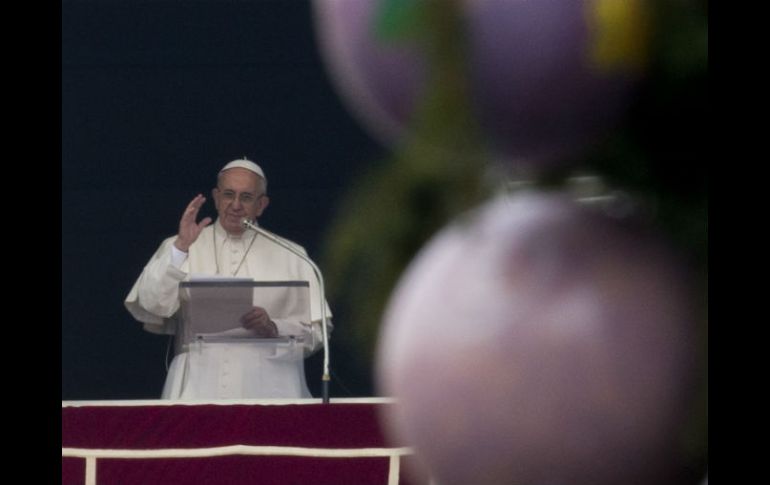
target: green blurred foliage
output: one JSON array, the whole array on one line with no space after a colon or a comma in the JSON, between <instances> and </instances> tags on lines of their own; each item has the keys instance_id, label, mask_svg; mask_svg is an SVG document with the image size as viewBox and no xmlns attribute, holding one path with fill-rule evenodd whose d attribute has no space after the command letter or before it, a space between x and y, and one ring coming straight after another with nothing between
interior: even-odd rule
<instances>
[{"instance_id":1,"label":"green blurred foliage","mask_svg":"<svg viewBox=\"0 0 770 485\"><path fill-rule=\"evenodd\" d=\"M335 315L344 315L343 330L335 333L334 344L350 355L343 366L371 371L380 318L388 297L402 271L424 243L452 217L484 200L489 193L484 182L485 162L478 130L470 113L467 80L464 70L461 23L458 11L441 2L420 1L407 3L396 0L392 4L385 3L379 17L379 35L391 42L419 40L430 60L429 85L409 132L411 136L398 147L390 158L375 165L362 175L341 206L337 220L330 228L324 252L323 266ZM371 393L371 381L358 384L359 392ZM421 32L415 32L415 18L421 19Z\"/></svg>"}]
</instances>

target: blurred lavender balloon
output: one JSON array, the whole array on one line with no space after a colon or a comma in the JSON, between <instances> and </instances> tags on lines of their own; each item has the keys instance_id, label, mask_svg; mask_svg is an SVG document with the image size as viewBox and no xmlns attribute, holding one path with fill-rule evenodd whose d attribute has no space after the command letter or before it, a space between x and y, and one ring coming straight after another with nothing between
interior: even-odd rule
<instances>
[{"instance_id":1,"label":"blurred lavender balloon","mask_svg":"<svg viewBox=\"0 0 770 485\"><path fill-rule=\"evenodd\" d=\"M612 127L623 114L634 88L643 74L649 27L647 2L640 0L457 0L466 33L466 67L471 88L470 101L492 152L514 166L540 170L562 165ZM429 85L429 58L415 39L391 39L378 34L377 26L385 7L400 0L315 0L313 4L318 42L327 67L340 95L369 130L390 145L408 134L419 99L436 86Z\"/></svg>"},{"instance_id":2,"label":"blurred lavender balloon","mask_svg":"<svg viewBox=\"0 0 770 485\"><path fill-rule=\"evenodd\" d=\"M378 38L376 34L376 17L380 3L376 0L313 0L317 38L329 73L342 99L372 133L389 144L401 136L406 122L411 118L421 86L425 83L425 67L422 57L411 44L397 43Z\"/></svg>"},{"instance_id":3,"label":"blurred lavender balloon","mask_svg":"<svg viewBox=\"0 0 770 485\"><path fill-rule=\"evenodd\" d=\"M398 405L383 418L394 442L414 446L424 474L433 474L440 484L635 484L666 483L666 478L675 474L695 371L695 317L688 280L679 260L655 237L558 194L526 192L513 197L496 199L442 231L422 250L399 282L388 305L378 341L376 379L380 393L397 398Z\"/></svg>"}]
</instances>

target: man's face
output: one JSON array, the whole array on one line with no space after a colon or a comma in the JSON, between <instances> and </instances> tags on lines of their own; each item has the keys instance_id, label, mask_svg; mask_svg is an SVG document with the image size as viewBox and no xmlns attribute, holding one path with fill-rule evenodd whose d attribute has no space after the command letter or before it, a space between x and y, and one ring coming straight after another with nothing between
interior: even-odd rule
<instances>
[{"instance_id":1,"label":"man's face","mask_svg":"<svg viewBox=\"0 0 770 485\"><path fill-rule=\"evenodd\" d=\"M264 192L264 184L262 179L256 174L244 168L237 167L223 171L219 177L217 187L212 190L212 194L221 224L226 231L231 234L242 234L244 230L240 222L244 217L253 220L260 216L269 203L269 199Z\"/></svg>"}]
</instances>

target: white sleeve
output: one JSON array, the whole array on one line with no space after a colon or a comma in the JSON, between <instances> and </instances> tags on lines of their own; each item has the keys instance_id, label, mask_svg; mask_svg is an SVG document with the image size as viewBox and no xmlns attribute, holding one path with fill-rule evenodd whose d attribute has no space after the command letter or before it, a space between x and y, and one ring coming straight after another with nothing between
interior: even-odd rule
<instances>
[{"instance_id":1,"label":"white sleeve","mask_svg":"<svg viewBox=\"0 0 770 485\"><path fill-rule=\"evenodd\" d=\"M301 336L305 339L303 344L305 356L312 354L323 346L322 321L315 321L311 323L300 322L286 319L273 319L278 329L278 334L282 336ZM327 318L327 337L329 337L333 326L330 318Z\"/></svg>"},{"instance_id":2,"label":"white sleeve","mask_svg":"<svg viewBox=\"0 0 770 485\"><path fill-rule=\"evenodd\" d=\"M189 253L184 252L179 249L173 244L171 244L171 264L178 269L181 269L182 265L187 258Z\"/></svg>"},{"instance_id":3,"label":"white sleeve","mask_svg":"<svg viewBox=\"0 0 770 485\"><path fill-rule=\"evenodd\" d=\"M323 337L321 305L321 292L318 278L308 263L297 257L296 262L300 276L298 279L308 281L310 286L310 323L295 321L275 321L279 331L279 335L301 335L305 337L305 355L308 356L323 347ZM331 322L332 312L324 297L325 312L328 326L327 331L327 337L330 337L333 326ZM289 241L293 245L304 255L308 257L306 249Z\"/></svg>"},{"instance_id":4,"label":"white sleeve","mask_svg":"<svg viewBox=\"0 0 770 485\"><path fill-rule=\"evenodd\" d=\"M169 238L163 242L146 266L132 288L124 303L129 312L138 320L145 323L145 329L159 333L168 333L162 328L165 319L170 318L179 308L178 292L179 284L188 274L173 264L173 238Z\"/></svg>"}]
</instances>

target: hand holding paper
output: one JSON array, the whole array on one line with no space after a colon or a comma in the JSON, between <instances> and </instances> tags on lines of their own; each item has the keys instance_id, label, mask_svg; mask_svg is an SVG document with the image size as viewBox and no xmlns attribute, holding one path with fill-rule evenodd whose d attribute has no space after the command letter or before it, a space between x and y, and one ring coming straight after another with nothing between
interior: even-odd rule
<instances>
[{"instance_id":1,"label":"hand holding paper","mask_svg":"<svg viewBox=\"0 0 770 485\"><path fill-rule=\"evenodd\" d=\"M276 337L278 336L278 330L276 325L270 318L267 312L264 308L255 305L252 309L241 317L241 322L244 328L251 330L259 337L267 338Z\"/></svg>"}]
</instances>

